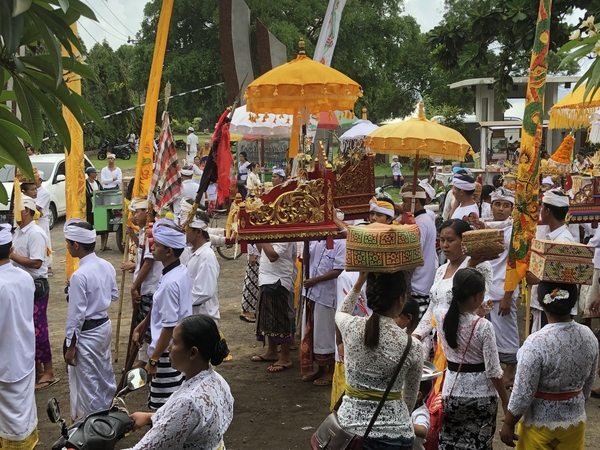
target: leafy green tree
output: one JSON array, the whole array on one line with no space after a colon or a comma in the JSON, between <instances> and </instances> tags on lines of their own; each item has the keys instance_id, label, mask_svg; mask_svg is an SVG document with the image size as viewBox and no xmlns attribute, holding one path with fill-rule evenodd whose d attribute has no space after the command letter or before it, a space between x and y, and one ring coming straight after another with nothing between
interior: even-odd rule
<instances>
[{"instance_id":1,"label":"leafy green tree","mask_svg":"<svg viewBox=\"0 0 600 450\"><path fill-rule=\"evenodd\" d=\"M83 124L85 114L93 120L100 120L99 116L83 98L69 89L63 78L63 71L72 72L66 76L80 76L84 78L94 78L94 73L76 59L83 49L82 45L69 26L82 16L95 20L93 12L79 0L2 0L0 4L0 82L1 89L0 101L16 100L21 114L20 120L4 105L0 103L0 166L13 163L29 176L33 176L31 164L24 149L23 141L38 147L42 144L44 129L43 114L47 118L64 146L70 149L70 134L61 112L53 100L69 109L79 123ZM7 203L8 199L4 187L0 184L0 202ZM23 46L27 47L26 56L19 56L18 49ZM61 45L67 49L69 56L61 56ZM5 89L6 83L12 79L12 90ZM38 47L46 49L45 53L38 53Z\"/></svg>"},{"instance_id":2,"label":"leafy green tree","mask_svg":"<svg viewBox=\"0 0 600 450\"><path fill-rule=\"evenodd\" d=\"M447 9L442 22L429 33L427 41L431 47L434 61L442 70L450 72L493 65L493 72L498 100L509 106L506 101L509 87L515 74L521 74L528 69L534 37L539 5L538 0L446 0ZM554 52L569 39L569 27L565 18L572 13L574 8L586 10L598 9L600 0L553 0L552 5L552 12L550 36L550 47ZM563 70L554 63L555 71Z\"/></svg>"}]
</instances>

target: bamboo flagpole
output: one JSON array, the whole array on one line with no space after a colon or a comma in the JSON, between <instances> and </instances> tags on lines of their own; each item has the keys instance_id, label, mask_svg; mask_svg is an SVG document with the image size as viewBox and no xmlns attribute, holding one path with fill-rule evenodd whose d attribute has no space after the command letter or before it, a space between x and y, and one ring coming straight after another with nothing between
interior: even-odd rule
<instances>
[{"instance_id":1,"label":"bamboo flagpole","mask_svg":"<svg viewBox=\"0 0 600 450\"><path fill-rule=\"evenodd\" d=\"M514 222L504 287L505 291L514 291L525 276L529 265L531 242L535 237L538 220L539 196L539 187L540 147L542 138L544 113L543 106L546 85L547 65L547 58L550 42L550 36L551 0L540 0L526 94L526 100L521 137L521 151L519 156L517 185L513 215ZM530 306L530 295L526 299L526 306L528 311Z\"/></svg>"},{"instance_id":2,"label":"bamboo flagpole","mask_svg":"<svg viewBox=\"0 0 600 450\"><path fill-rule=\"evenodd\" d=\"M119 355L120 331L121 329L122 313L124 293L126 273L126 270L121 270L121 280L119 292L117 320L115 342L115 357L114 361L118 363ZM125 205L125 185L123 182L121 186L122 194L122 204L124 207L122 211L122 217L123 233L126 228L125 226L127 223L129 214ZM127 262L129 254L129 234L125 232L125 241L122 264L123 263ZM132 318L132 321L135 317L135 314ZM116 239L120 239L119 235Z\"/></svg>"}]
</instances>

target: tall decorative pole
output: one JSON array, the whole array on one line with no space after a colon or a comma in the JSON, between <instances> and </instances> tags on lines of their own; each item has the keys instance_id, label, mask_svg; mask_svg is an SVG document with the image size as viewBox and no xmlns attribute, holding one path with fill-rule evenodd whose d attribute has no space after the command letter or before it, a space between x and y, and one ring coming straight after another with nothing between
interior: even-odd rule
<instances>
[{"instance_id":1,"label":"tall decorative pole","mask_svg":"<svg viewBox=\"0 0 600 450\"><path fill-rule=\"evenodd\" d=\"M550 40L551 0L540 0L538 17L530 67L521 137L521 149L519 159L517 185L513 215L514 223L507 267L504 291L514 291L520 282L525 276L529 265L531 241L535 236L539 213L539 188L540 146L542 138L544 113L543 109L547 70L547 56L549 49ZM527 308L529 314L529 301L527 301Z\"/></svg>"},{"instance_id":2,"label":"tall decorative pole","mask_svg":"<svg viewBox=\"0 0 600 450\"><path fill-rule=\"evenodd\" d=\"M84 163L83 131L79 123L69 110L63 105L62 110L63 116L68 127L71 138L71 149L65 148L65 180L66 202L66 219L75 218L86 220L86 195ZM81 95L81 76L71 72L65 72L64 79L68 88ZM65 271L68 280L78 266L78 260L74 258L67 251L66 260ZM75 35L78 36L76 23L72 23L71 27ZM62 51L62 56L69 56L67 50L63 46ZM74 47L73 52L78 52ZM80 59L82 55L78 55L78 59Z\"/></svg>"},{"instance_id":3,"label":"tall decorative pole","mask_svg":"<svg viewBox=\"0 0 600 450\"><path fill-rule=\"evenodd\" d=\"M133 193L133 197L147 197L152 176L154 153L154 139L159 95L160 93L161 80L168 35L174 0L163 0L157 30L152 63L147 92L141 131L140 136L140 144L136 169Z\"/></svg>"}]
</instances>

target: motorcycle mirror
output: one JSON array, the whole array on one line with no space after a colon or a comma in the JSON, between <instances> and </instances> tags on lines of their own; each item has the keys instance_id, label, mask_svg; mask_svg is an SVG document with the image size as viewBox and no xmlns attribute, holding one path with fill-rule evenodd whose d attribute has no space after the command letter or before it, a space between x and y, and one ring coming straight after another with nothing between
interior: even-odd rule
<instances>
[{"instance_id":1,"label":"motorcycle mirror","mask_svg":"<svg viewBox=\"0 0 600 450\"><path fill-rule=\"evenodd\" d=\"M132 391L140 388L146 385L148 381L148 375L145 369L141 368L138 368L131 370L127 373L126 377L127 383L127 388Z\"/></svg>"},{"instance_id":2,"label":"motorcycle mirror","mask_svg":"<svg viewBox=\"0 0 600 450\"><path fill-rule=\"evenodd\" d=\"M52 398L48 400L46 408L46 412L49 419L52 423L56 423L62 420L61 419L61 418L59 406L58 402L56 398Z\"/></svg>"}]
</instances>

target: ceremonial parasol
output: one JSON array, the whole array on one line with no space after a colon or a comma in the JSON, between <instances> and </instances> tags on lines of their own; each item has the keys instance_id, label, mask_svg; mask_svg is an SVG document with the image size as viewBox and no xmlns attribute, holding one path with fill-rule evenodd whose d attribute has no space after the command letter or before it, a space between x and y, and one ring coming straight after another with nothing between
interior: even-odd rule
<instances>
[{"instance_id":1,"label":"ceremonial parasol","mask_svg":"<svg viewBox=\"0 0 600 450\"><path fill-rule=\"evenodd\" d=\"M290 156L295 156L298 148L297 136L300 130L300 126L308 123L311 114L318 114L323 111L352 111L357 98L362 96L362 90L359 84L337 70L314 61L306 56L304 49L304 41L300 40L298 56L290 62L275 68L256 79L247 86L244 97L247 110L255 115L252 120L258 120L257 114L293 114L292 142L290 144Z\"/></svg>"},{"instance_id":2,"label":"ceremonial parasol","mask_svg":"<svg viewBox=\"0 0 600 450\"><path fill-rule=\"evenodd\" d=\"M549 111L550 117L548 127L551 129L574 129L587 128L590 124L592 119L592 115L600 110L600 90L596 91L593 96L588 96L584 102L584 96L586 85L582 85L568 94L555 104Z\"/></svg>"},{"instance_id":3,"label":"ceremonial parasol","mask_svg":"<svg viewBox=\"0 0 600 450\"><path fill-rule=\"evenodd\" d=\"M393 123L382 126L369 134L365 139L365 145L369 147L372 152L407 156L415 154L413 192L413 198L418 182L418 163L420 155L462 160L470 145L466 139L458 131L429 120L424 116L424 104L420 102L418 117L409 119L405 121Z\"/></svg>"},{"instance_id":4,"label":"ceremonial parasol","mask_svg":"<svg viewBox=\"0 0 600 450\"><path fill-rule=\"evenodd\" d=\"M365 137L375 130L379 127L366 118L366 107L362 107L362 119L355 122L354 126L341 135L340 138L341 150L344 151L363 144Z\"/></svg>"},{"instance_id":5,"label":"ceremonial parasol","mask_svg":"<svg viewBox=\"0 0 600 450\"><path fill-rule=\"evenodd\" d=\"M245 135L266 136L273 136L290 135L292 128L292 116L287 114L260 114L251 121L245 105L235 109L231 122L230 129L231 133L237 133Z\"/></svg>"}]
</instances>

